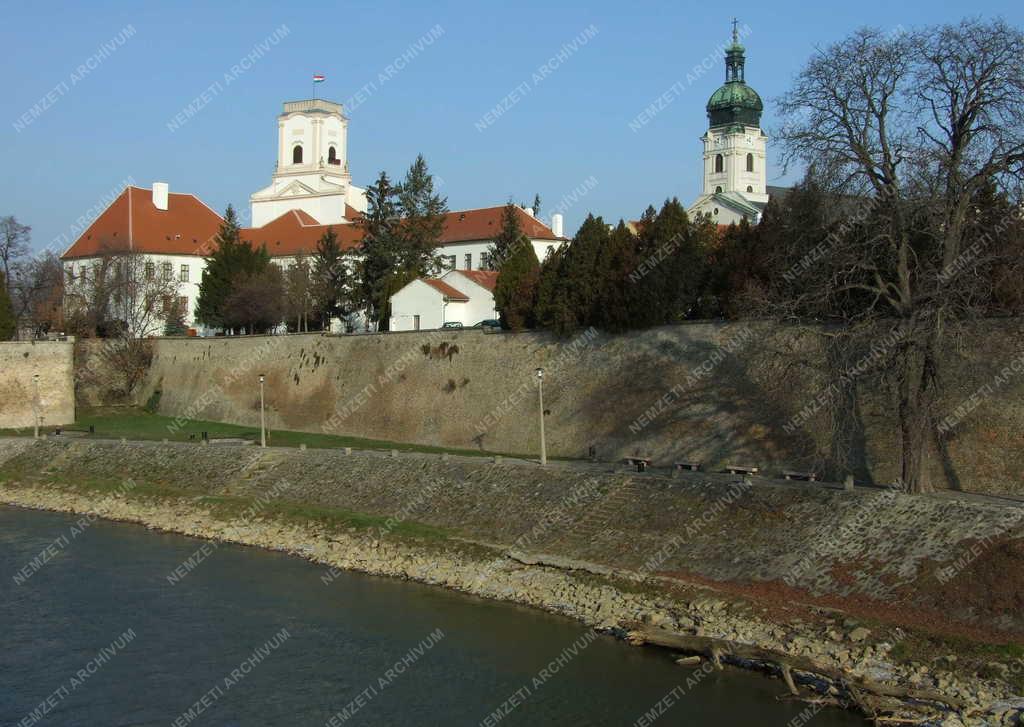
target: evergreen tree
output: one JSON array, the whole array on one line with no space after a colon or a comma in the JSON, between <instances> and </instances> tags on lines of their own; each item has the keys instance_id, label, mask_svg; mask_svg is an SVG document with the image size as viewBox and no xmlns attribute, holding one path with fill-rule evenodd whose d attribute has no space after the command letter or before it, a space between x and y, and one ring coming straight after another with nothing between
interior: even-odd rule
<instances>
[{"instance_id":1,"label":"evergreen tree","mask_svg":"<svg viewBox=\"0 0 1024 727\"><path fill-rule=\"evenodd\" d=\"M188 329L186 320L185 311L175 299L170 305L165 320L163 336L181 336L186 335Z\"/></svg>"},{"instance_id":2,"label":"evergreen tree","mask_svg":"<svg viewBox=\"0 0 1024 727\"><path fill-rule=\"evenodd\" d=\"M233 207L229 205L225 213L224 220L215 239L217 246L213 253L205 259L206 269L200 284L196 312L196 319L214 328L227 327L227 304L237 281L246 276L254 276L262 272L269 264L269 256L264 245L257 250L240 238L240 228Z\"/></svg>"},{"instance_id":3,"label":"evergreen tree","mask_svg":"<svg viewBox=\"0 0 1024 727\"><path fill-rule=\"evenodd\" d=\"M494 295L495 305L499 312L502 327L516 331L535 325L534 313L540 270L540 266L533 248L528 239L524 237L503 264L497 278Z\"/></svg>"},{"instance_id":4,"label":"evergreen tree","mask_svg":"<svg viewBox=\"0 0 1024 727\"><path fill-rule=\"evenodd\" d=\"M397 231L400 244L398 266L403 272L425 275L438 266L434 253L438 246L443 229L444 216L447 212L447 200L435 192L433 178L429 171L424 157L420 154L411 166L397 191L398 203L402 221Z\"/></svg>"},{"instance_id":5,"label":"evergreen tree","mask_svg":"<svg viewBox=\"0 0 1024 727\"><path fill-rule=\"evenodd\" d=\"M369 186L366 191L368 208L360 223L364 231L359 268L358 293L362 304L366 309L370 320L377 324L379 330L387 330L390 289L399 266L398 200L397 190L391 183L386 173L382 170L375 184Z\"/></svg>"},{"instance_id":6,"label":"evergreen tree","mask_svg":"<svg viewBox=\"0 0 1024 727\"><path fill-rule=\"evenodd\" d=\"M633 283L630 307L637 328L672 323L697 316L697 305L705 275L707 251L713 240L714 228L705 224L695 225L691 223L684 208L676 198L666 201L655 217L646 214L641 224L637 248L638 266L630 278Z\"/></svg>"},{"instance_id":7,"label":"evergreen tree","mask_svg":"<svg viewBox=\"0 0 1024 727\"><path fill-rule=\"evenodd\" d=\"M17 329L17 325L4 274L0 270L0 340L4 341L12 339Z\"/></svg>"},{"instance_id":8,"label":"evergreen tree","mask_svg":"<svg viewBox=\"0 0 1024 727\"><path fill-rule=\"evenodd\" d=\"M554 330L561 335L566 335L579 326L591 325L601 283L603 264L600 258L601 252L607 247L609 232L602 218L590 214L583 223L571 242L563 249L557 259L557 266L546 267L540 287L542 297L538 304L538 317L541 324Z\"/></svg>"},{"instance_id":9,"label":"evergreen tree","mask_svg":"<svg viewBox=\"0 0 1024 727\"><path fill-rule=\"evenodd\" d=\"M325 330L329 328L331 319L344 317L351 309L349 304L350 292L350 279L346 258L342 252L333 228L329 227L318 241L313 263L312 276L317 312Z\"/></svg>"},{"instance_id":10,"label":"evergreen tree","mask_svg":"<svg viewBox=\"0 0 1024 727\"><path fill-rule=\"evenodd\" d=\"M601 328L611 331L623 331L635 326L634 313L630 305L630 274L637 269L637 239L621 219L618 225L608 238L605 246L600 255L601 265L599 269L598 287L592 323Z\"/></svg>"},{"instance_id":11,"label":"evergreen tree","mask_svg":"<svg viewBox=\"0 0 1024 727\"><path fill-rule=\"evenodd\" d=\"M575 325L571 309L571 303L568 299L569 287L563 284L563 265L566 247L560 246L552 251L543 262L539 275L534 316L537 325L558 331L569 330Z\"/></svg>"},{"instance_id":12,"label":"evergreen tree","mask_svg":"<svg viewBox=\"0 0 1024 727\"><path fill-rule=\"evenodd\" d=\"M502 264L514 253L516 248L521 242L523 238L523 233L519 221L517 206L510 201L505 206L502 213L501 228L488 250L489 256L489 265L491 270L501 270Z\"/></svg>"}]
</instances>

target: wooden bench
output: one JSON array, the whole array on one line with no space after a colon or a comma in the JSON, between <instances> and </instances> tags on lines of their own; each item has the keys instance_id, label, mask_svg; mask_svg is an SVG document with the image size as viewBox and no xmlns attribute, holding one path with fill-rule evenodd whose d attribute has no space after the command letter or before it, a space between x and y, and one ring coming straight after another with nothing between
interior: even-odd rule
<instances>
[{"instance_id":1,"label":"wooden bench","mask_svg":"<svg viewBox=\"0 0 1024 727\"><path fill-rule=\"evenodd\" d=\"M674 466L677 471L699 471L702 466L701 462L682 461L674 463Z\"/></svg>"},{"instance_id":2,"label":"wooden bench","mask_svg":"<svg viewBox=\"0 0 1024 727\"><path fill-rule=\"evenodd\" d=\"M799 480L812 482L817 481L818 477L817 473L813 472L783 471L782 474L785 480Z\"/></svg>"},{"instance_id":3,"label":"wooden bench","mask_svg":"<svg viewBox=\"0 0 1024 727\"><path fill-rule=\"evenodd\" d=\"M740 465L726 465L725 468L726 472L733 474L737 474L752 475L756 474L760 471L758 467L754 466Z\"/></svg>"},{"instance_id":4,"label":"wooden bench","mask_svg":"<svg viewBox=\"0 0 1024 727\"><path fill-rule=\"evenodd\" d=\"M644 472L651 463L650 459L638 457L627 457L626 462L632 466L634 466L637 472Z\"/></svg>"}]
</instances>

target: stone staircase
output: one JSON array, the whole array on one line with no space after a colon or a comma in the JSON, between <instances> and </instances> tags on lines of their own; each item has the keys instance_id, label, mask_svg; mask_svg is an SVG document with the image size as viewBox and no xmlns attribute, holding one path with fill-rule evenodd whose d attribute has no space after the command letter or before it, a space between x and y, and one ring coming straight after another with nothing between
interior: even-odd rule
<instances>
[{"instance_id":1,"label":"stone staircase","mask_svg":"<svg viewBox=\"0 0 1024 727\"><path fill-rule=\"evenodd\" d=\"M611 486L606 494L586 508L582 517L574 522L567 522L559 534L545 544L544 548L555 550L561 548L575 549L589 544L609 531L621 529L623 513L635 500L639 492L632 478L624 478Z\"/></svg>"}]
</instances>

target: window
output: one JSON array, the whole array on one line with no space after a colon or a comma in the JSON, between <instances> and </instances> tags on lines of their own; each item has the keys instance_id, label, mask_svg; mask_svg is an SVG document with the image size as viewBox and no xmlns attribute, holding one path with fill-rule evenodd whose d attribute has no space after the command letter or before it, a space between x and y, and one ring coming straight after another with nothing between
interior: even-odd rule
<instances>
[{"instance_id":1,"label":"window","mask_svg":"<svg viewBox=\"0 0 1024 727\"><path fill-rule=\"evenodd\" d=\"M301 145L296 145L293 150L293 164L301 164L303 161L303 150Z\"/></svg>"},{"instance_id":2,"label":"window","mask_svg":"<svg viewBox=\"0 0 1024 727\"><path fill-rule=\"evenodd\" d=\"M155 276L155 264L151 261L147 261L145 264L145 276L146 280L153 280Z\"/></svg>"},{"instance_id":3,"label":"window","mask_svg":"<svg viewBox=\"0 0 1024 727\"><path fill-rule=\"evenodd\" d=\"M337 157L336 147L330 145L328 153L328 164L335 165L339 165L340 161Z\"/></svg>"},{"instance_id":4,"label":"window","mask_svg":"<svg viewBox=\"0 0 1024 727\"><path fill-rule=\"evenodd\" d=\"M746 190L748 193L752 193L753 191L753 187L748 185Z\"/></svg>"},{"instance_id":5,"label":"window","mask_svg":"<svg viewBox=\"0 0 1024 727\"><path fill-rule=\"evenodd\" d=\"M480 259L479 270L489 270L491 265L489 252L480 252Z\"/></svg>"},{"instance_id":6,"label":"window","mask_svg":"<svg viewBox=\"0 0 1024 727\"><path fill-rule=\"evenodd\" d=\"M724 160L723 155L717 154L715 158L715 167L714 171L717 173L720 173L724 171Z\"/></svg>"},{"instance_id":7,"label":"window","mask_svg":"<svg viewBox=\"0 0 1024 727\"><path fill-rule=\"evenodd\" d=\"M746 172L754 172L754 156L749 152L746 156Z\"/></svg>"},{"instance_id":8,"label":"window","mask_svg":"<svg viewBox=\"0 0 1024 727\"><path fill-rule=\"evenodd\" d=\"M173 280L173 266L171 262L163 262L161 267L162 273L162 281L169 281Z\"/></svg>"},{"instance_id":9,"label":"window","mask_svg":"<svg viewBox=\"0 0 1024 727\"><path fill-rule=\"evenodd\" d=\"M188 298L183 296L178 298L177 303L178 307L176 312L180 313L183 316L187 316L188 310Z\"/></svg>"},{"instance_id":10,"label":"window","mask_svg":"<svg viewBox=\"0 0 1024 727\"><path fill-rule=\"evenodd\" d=\"M715 193L722 193L723 189L721 186L716 186Z\"/></svg>"},{"instance_id":11,"label":"window","mask_svg":"<svg viewBox=\"0 0 1024 727\"><path fill-rule=\"evenodd\" d=\"M464 269L468 270L472 270L472 254L467 252L464 256Z\"/></svg>"},{"instance_id":12,"label":"window","mask_svg":"<svg viewBox=\"0 0 1024 727\"><path fill-rule=\"evenodd\" d=\"M180 266L179 281L182 282L189 282L190 274L189 264L183 264Z\"/></svg>"},{"instance_id":13,"label":"window","mask_svg":"<svg viewBox=\"0 0 1024 727\"><path fill-rule=\"evenodd\" d=\"M442 262L442 268L447 270L451 270L455 268L456 264L456 255L447 255L441 256Z\"/></svg>"}]
</instances>

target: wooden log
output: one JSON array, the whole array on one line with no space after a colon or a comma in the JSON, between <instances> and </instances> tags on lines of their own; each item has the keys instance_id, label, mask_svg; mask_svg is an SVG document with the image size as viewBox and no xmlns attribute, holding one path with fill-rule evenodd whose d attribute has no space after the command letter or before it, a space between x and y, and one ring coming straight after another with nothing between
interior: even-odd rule
<instances>
[{"instance_id":1,"label":"wooden log","mask_svg":"<svg viewBox=\"0 0 1024 727\"><path fill-rule=\"evenodd\" d=\"M795 685L792 676L791 669L788 664L781 664L781 672L783 680L792 695L799 696L799 691Z\"/></svg>"},{"instance_id":2,"label":"wooden log","mask_svg":"<svg viewBox=\"0 0 1024 727\"><path fill-rule=\"evenodd\" d=\"M915 689L885 684L851 674L818 662L808 657L789 654L752 645L707 637L678 633L638 623L625 624L632 643L646 643L688 653L701 655L714 660L716 652L719 657L728 657L734 661L750 661L776 665L781 669L782 665L803 672L827 677L834 681L874 695L938 703L959 710L965 709L965 701L930 690Z\"/></svg>"}]
</instances>

